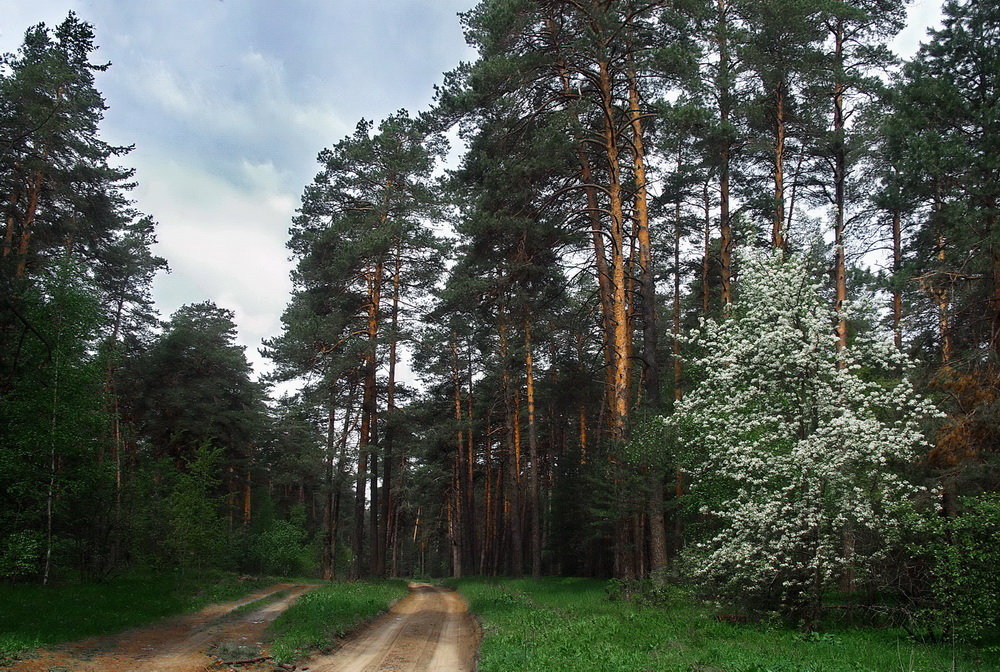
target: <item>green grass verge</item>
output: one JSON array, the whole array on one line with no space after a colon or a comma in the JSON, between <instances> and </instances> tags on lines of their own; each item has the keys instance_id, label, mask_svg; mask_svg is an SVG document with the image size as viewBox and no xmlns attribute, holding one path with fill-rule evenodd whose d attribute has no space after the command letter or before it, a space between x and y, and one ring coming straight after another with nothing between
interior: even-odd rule
<instances>
[{"instance_id":1,"label":"green grass verge","mask_svg":"<svg viewBox=\"0 0 1000 672\"><path fill-rule=\"evenodd\" d=\"M210 603L230 601L270 584L272 580L260 578L246 579L222 572L168 571L136 571L102 583L42 587L38 585L0 585L0 666L8 664L27 650L90 637L111 634L177 614L197 610Z\"/></svg>"},{"instance_id":2,"label":"green grass verge","mask_svg":"<svg viewBox=\"0 0 1000 672\"><path fill-rule=\"evenodd\" d=\"M328 649L336 640L386 609L390 603L404 596L407 592L406 582L399 580L331 583L305 594L293 603L291 607L278 617L270 628L273 638L269 648L275 662L284 663L293 661L309 653Z\"/></svg>"},{"instance_id":3,"label":"green grass verge","mask_svg":"<svg viewBox=\"0 0 1000 672\"><path fill-rule=\"evenodd\" d=\"M783 626L756 624L736 624L714 620L710 606L683 590L676 590L667 604L652 607L607 598L603 581L584 579L507 580L499 582L475 578L454 583L485 627L479 662L479 672L875 672L943 672L949 670L985 672L1000 670L1000 651L955 651L954 668L951 648L910 642L900 630L842 627L805 637L799 632Z\"/></svg>"}]
</instances>

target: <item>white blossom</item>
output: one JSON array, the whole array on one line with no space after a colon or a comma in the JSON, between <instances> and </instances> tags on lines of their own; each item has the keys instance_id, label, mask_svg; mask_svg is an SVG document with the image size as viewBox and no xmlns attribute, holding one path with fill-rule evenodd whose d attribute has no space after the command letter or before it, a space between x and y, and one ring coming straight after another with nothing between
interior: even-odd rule
<instances>
[{"instance_id":1,"label":"white blossom","mask_svg":"<svg viewBox=\"0 0 1000 672\"><path fill-rule=\"evenodd\" d=\"M706 321L692 341L705 354L689 363L702 374L701 382L685 396L669 419L701 461L691 467L693 494L709 502L703 510L717 525L715 534L692 550L696 574L751 594L769 595L795 603L807 595L814 596L839 575L845 562L842 539L847 531L875 540L898 524L897 508L911 500L919 489L893 470L894 466L913 459L926 442L920 428L923 420L938 413L931 403L917 394L906 376L912 366L883 334L864 334L840 352L834 330L837 318L801 259L777 254L744 258L738 305L730 317ZM865 549L857 547L851 562L864 564Z\"/></svg>"}]
</instances>

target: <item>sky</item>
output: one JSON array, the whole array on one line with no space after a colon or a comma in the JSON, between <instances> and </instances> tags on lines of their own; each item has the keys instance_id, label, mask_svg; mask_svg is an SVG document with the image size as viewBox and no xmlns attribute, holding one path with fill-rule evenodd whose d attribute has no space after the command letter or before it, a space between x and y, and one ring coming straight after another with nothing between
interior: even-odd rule
<instances>
[{"instance_id":1,"label":"sky","mask_svg":"<svg viewBox=\"0 0 1000 672\"><path fill-rule=\"evenodd\" d=\"M103 138L111 144L136 146L123 163L135 169L138 188L132 193L138 209L158 221L156 253L167 259L172 272L155 277L153 295L163 318L184 304L209 300L234 312L240 343L258 374L270 368L258 351L262 340L280 333L280 316L289 297L291 263L284 243L302 191L318 170L317 153L353 131L360 118L379 120L401 108L415 112L428 108L443 73L476 56L465 44L457 13L472 8L473 0L93 0L0 0L0 52L16 51L27 27L42 22L55 27L71 9L94 26L99 47L94 62L111 62L111 68L96 78L109 108L102 126ZM909 8L909 26L892 44L897 54L908 57L940 18L941 0L917 0Z\"/></svg>"}]
</instances>

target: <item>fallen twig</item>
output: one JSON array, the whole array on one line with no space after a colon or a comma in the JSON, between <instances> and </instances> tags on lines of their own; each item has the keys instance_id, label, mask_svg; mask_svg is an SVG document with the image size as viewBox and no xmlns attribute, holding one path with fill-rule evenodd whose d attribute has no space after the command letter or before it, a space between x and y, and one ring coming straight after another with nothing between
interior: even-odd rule
<instances>
[{"instance_id":1,"label":"fallen twig","mask_svg":"<svg viewBox=\"0 0 1000 672\"><path fill-rule=\"evenodd\" d=\"M231 666L242 665L247 665L268 660L272 657L266 655L247 659L239 660L232 660L228 661L220 660L218 661L219 663Z\"/></svg>"}]
</instances>

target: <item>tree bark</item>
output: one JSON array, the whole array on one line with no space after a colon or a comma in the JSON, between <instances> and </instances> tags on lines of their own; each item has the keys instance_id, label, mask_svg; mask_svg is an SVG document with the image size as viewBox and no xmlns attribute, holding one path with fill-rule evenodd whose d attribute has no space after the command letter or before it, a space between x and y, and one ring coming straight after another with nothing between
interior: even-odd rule
<instances>
[{"instance_id":1,"label":"tree bark","mask_svg":"<svg viewBox=\"0 0 1000 672\"><path fill-rule=\"evenodd\" d=\"M772 248L785 250L787 244L785 226L784 189L784 162L786 135L786 83L782 81L774 84L774 129L775 133L773 178L774 184L774 216L772 226Z\"/></svg>"},{"instance_id":2,"label":"tree bark","mask_svg":"<svg viewBox=\"0 0 1000 672\"><path fill-rule=\"evenodd\" d=\"M843 312L847 296L845 242L846 180L847 160L844 134L845 130L844 102L845 86L841 78L844 62L844 33L842 20L837 18L833 32L834 44L834 65L837 74L834 82L833 101L833 130L834 136L833 165L835 221L834 231L835 269L835 309L838 315L837 332L837 344L838 352L842 352L847 347L847 321ZM841 356L836 364L841 370L847 365Z\"/></svg>"},{"instance_id":3,"label":"tree bark","mask_svg":"<svg viewBox=\"0 0 1000 672\"><path fill-rule=\"evenodd\" d=\"M368 320L368 332L369 348L367 353L368 365L366 387L370 387L369 426L369 438L368 442L370 483L370 506L369 511L371 540L370 545L370 560L369 569L371 574L381 576L384 572L384 566L382 540L379 534L379 504L380 494L378 485L379 459L377 392L377 353L384 266L382 259L378 259L375 264L372 276Z\"/></svg>"},{"instance_id":4,"label":"tree bark","mask_svg":"<svg viewBox=\"0 0 1000 672\"><path fill-rule=\"evenodd\" d=\"M711 250L711 207L708 180L703 186L703 233L702 250L701 281L702 315L708 316L710 309L711 291L709 278L710 274Z\"/></svg>"},{"instance_id":5,"label":"tree bark","mask_svg":"<svg viewBox=\"0 0 1000 672\"><path fill-rule=\"evenodd\" d=\"M628 317L628 307L625 246L626 237L622 197L621 172L618 143L618 133L613 98L612 80L607 61L600 61L599 66L599 80L604 129L603 134L604 149L606 154L609 180L608 191L609 198L611 258L610 269L613 301L612 306L613 333L611 337L613 374L612 401L609 416L609 433L613 443L621 443L626 439L629 393L629 373L631 353L631 338Z\"/></svg>"},{"instance_id":6,"label":"tree bark","mask_svg":"<svg viewBox=\"0 0 1000 672\"><path fill-rule=\"evenodd\" d=\"M7 211L5 219L5 227L2 248L2 258L6 258L12 255L14 235L16 224L14 215L19 198L19 194L15 191L10 197Z\"/></svg>"},{"instance_id":7,"label":"tree bark","mask_svg":"<svg viewBox=\"0 0 1000 672\"><path fill-rule=\"evenodd\" d=\"M682 238L681 217L681 205L679 200L675 203L673 247L673 285L672 308L672 325L671 329L672 339L674 400L680 400L681 394L682 367L680 341L681 325L681 303L680 299L681 279L680 251Z\"/></svg>"},{"instance_id":8,"label":"tree bark","mask_svg":"<svg viewBox=\"0 0 1000 672\"><path fill-rule=\"evenodd\" d=\"M661 406L660 377L658 357L658 330L656 322L656 296L649 225L647 183L644 149L643 130L637 79L635 72L630 70L628 77L630 110L630 120L633 136L633 166L636 184L635 211L636 238L638 242L640 301L643 335L643 358L645 369L645 397L650 407L656 411Z\"/></svg>"},{"instance_id":9,"label":"tree bark","mask_svg":"<svg viewBox=\"0 0 1000 672\"><path fill-rule=\"evenodd\" d=\"M43 172L37 171L28 190L28 201L24 217L21 222L20 232L15 273L15 278L23 278L26 273L28 254L30 247L29 243L33 232L33 227L44 181Z\"/></svg>"},{"instance_id":10,"label":"tree bark","mask_svg":"<svg viewBox=\"0 0 1000 672\"><path fill-rule=\"evenodd\" d=\"M730 168L732 144L729 135L729 128L732 103L731 94L732 87L730 70L731 66L729 49L728 22L729 0L717 0L718 13L716 27L719 58L717 84L720 124L725 135L720 153L720 180L719 187L720 209L720 250L721 296L724 311L727 315L732 302L732 256L733 240L730 217Z\"/></svg>"},{"instance_id":11,"label":"tree bark","mask_svg":"<svg viewBox=\"0 0 1000 672\"><path fill-rule=\"evenodd\" d=\"M380 564L376 569L376 576L383 576L385 572L385 564L386 550L389 546L390 520L395 498L393 491L393 469L396 458L394 451L395 424L396 419L395 394L398 339L398 327L402 258L399 241L397 241L394 252L389 341L388 374L386 393L386 420L384 442L383 473L381 508L379 523Z\"/></svg>"},{"instance_id":12,"label":"tree bark","mask_svg":"<svg viewBox=\"0 0 1000 672\"><path fill-rule=\"evenodd\" d=\"M902 269L901 220L901 214L898 208L894 208L892 215L892 233L893 277L892 300L892 322L895 346L902 350L902 321L903 303L902 290L899 285L899 281Z\"/></svg>"},{"instance_id":13,"label":"tree bark","mask_svg":"<svg viewBox=\"0 0 1000 672\"><path fill-rule=\"evenodd\" d=\"M529 466L528 478L529 482L529 506L531 513L531 565L532 577L537 579L541 577L541 522L539 476L539 457L537 435L531 327L530 323L526 318L524 326L525 349L524 360L526 384L526 396L528 420Z\"/></svg>"},{"instance_id":14,"label":"tree bark","mask_svg":"<svg viewBox=\"0 0 1000 672\"><path fill-rule=\"evenodd\" d=\"M523 546L522 527L520 523L521 500L520 495L520 434L519 397L513 388L509 362L510 355L508 333L509 327L506 321L506 312L502 307L499 317L499 355L502 362L502 382L505 406L507 448L506 461L508 486L505 490L509 499L505 508L506 526L509 531L509 573L514 576L520 576L523 571Z\"/></svg>"}]
</instances>

